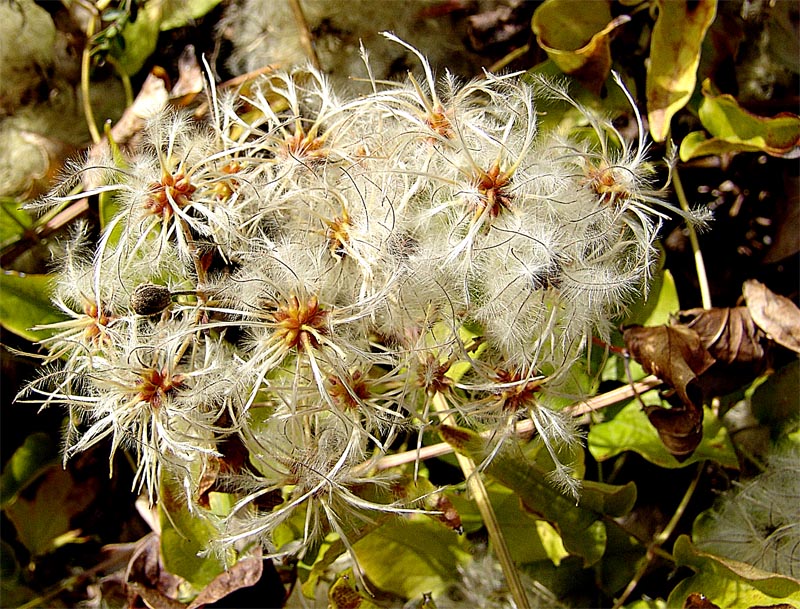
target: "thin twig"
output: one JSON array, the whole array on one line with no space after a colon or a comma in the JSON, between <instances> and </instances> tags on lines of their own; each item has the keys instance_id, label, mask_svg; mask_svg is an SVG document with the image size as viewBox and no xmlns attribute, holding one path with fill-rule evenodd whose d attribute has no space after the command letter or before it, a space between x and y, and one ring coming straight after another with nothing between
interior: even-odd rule
<instances>
[{"instance_id":1,"label":"thin twig","mask_svg":"<svg viewBox=\"0 0 800 609\"><path fill-rule=\"evenodd\" d=\"M661 546L669 539L685 511L698 485L704 469L705 462L700 462L694 478L687 488L679 504L668 523L661 532L654 537L641 564L621 595L614 604L613 609L620 609L625 603L649 568L656 555L664 555Z\"/></svg>"},{"instance_id":2,"label":"thin twig","mask_svg":"<svg viewBox=\"0 0 800 609\"><path fill-rule=\"evenodd\" d=\"M87 26L87 30L86 34L87 40L81 58L81 79L80 84L83 112L93 143L97 144L101 141L101 137L95 121L93 110L91 106L90 93L91 46L91 40L94 35L97 24L98 15L95 12L91 17Z\"/></svg>"},{"instance_id":3,"label":"thin twig","mask_svg":"<svg viewBox=\"0 0 800 609\"><path fill-rule=\"evenodd\" d=\"M573 416L578 417L607 407L633 397L661 385L661 380L651 375L639 381L590 398L567 407L566 411ZM375 469L383 470L414 462L417 460L422 461L452 453L454 449L448 443L441 443L382 457L375 465ZM513 431L518 435L524 435L532 432L534 427L531 420L527 419L517 423ZM490 430L482 434L486 437L494 431Z\"/></svg>"},{"instance_id":4,"label":"thin twig","mask_svg":"<svg viewBox=\"0 0 800 609\"><path fill-rule=\"evenodd\" d=\"M321 69L319 59L314 48L310 30L299 0L288 0L298 27L300 42L305 52L311 63L317 70Z\"/></svg>"},{"instance_id":5,"label":"thin twig","mask_svg":"<svg viewBox=\"0 0 800 609\"><path fill-rule=\"evenodd\" d=\"M703 308L708 309L712 308L710 290L702 253L696 231L692 223L687 221L687 228L691 246L693 251L699 286ZM690 210L677 167L673 171L672 177L676 195L680 204L681 209L688 213Z\"/></svg>"}]
</instances>

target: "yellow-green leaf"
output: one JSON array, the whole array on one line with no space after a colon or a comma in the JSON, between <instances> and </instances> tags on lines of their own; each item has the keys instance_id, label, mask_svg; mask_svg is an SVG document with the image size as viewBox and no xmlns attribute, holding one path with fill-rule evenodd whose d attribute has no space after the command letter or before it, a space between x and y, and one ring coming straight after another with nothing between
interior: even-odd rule
<instances>
[{"instance_id":1,"label":"yellow-green leaf","mask_svg":"<svg viewBox=\"0 0 800 609\"><path fill-rule=\"evenodd\" d=\"M188 25L194 20L202 17L219 4L221 0L165 0L163 3L163 19L159 27L163 31Z\"/></svg>"},{"instance_id":2,"label":"yellow-green leaf","mask_svg":"<svg viewBox=\"0 0 800 609\"><path fill-rule=\"evenodd\" d=\"M393 593L407 599L418 598L423 594L442 591L457 569L469 556L462 548L463 538L440 524L427 518L423 520L402 521L397 518L387 522L355 544L354 549L359 563L371 582L381 590Z\"/></svg>"},{"instance_id":3,"label":"yellow-green leaf","mask_svg":"<svg viewBox=\"0 0 800 609\"><path fill-rule=\"evenodd\" d=\"M726 467L738 468L738 461L729 436L719 420L709 408L704 408L703 437L699 445L689 458L681 462L668 452L660 438L657 431L649 422L638 401L632 400L613 419L591 427L588 438L588 448L597 461L604 461L626 450L637 452L650 462L665 468L678 468L707 459L713 460Z\"/></svg>"},{"instance_id":4,"label":"yellow-green leaf","mask_svg":"<svg viewBox=\"0 0 800 609\"><path fill-rule=\"evenodd\" d=\"M44 334L30 330L33 326L61 321L65 318L52 305L50 300L51 284L51 275L26 274L3 270L0 274L0 324L6 329L31 341L41 340Z\"/></svg>"},{"instance_id":5,"label":"yellow-green leaf","mask_svg":"<svg viewBox=\"0 0 800 609\"><path fill-rule=\"evenodd\" d=\"M539 45L562 72L574 76L593 92L598 93L609 74L611 66L610 37L613 30L630 19L627 15L611 18L610 3L604 0L548 0L537 8L533 16L532 27Z\"/></svg>"},{"instance_id":6,"label":"yellow-green leaf","mask_svg":"<svg viewBox=\"0 0 800 609\"><path fill-rule=\"evenodd\" d=\"M763 571L746 563L720 557L700 551L694 547L687 535L682 535L676 540L673 550L676 566L687 566L695 570L696 574L680 582L672 591L668 600L668 607L682 607L685 600L692 592L700 592L721 609L735 609L741 607L766 606L775 605L785 600L800 601L800 580Z\"/></svg>"},{"instance_id":7,"label":"yellow-green leaf","mask_svg":"<svg viewBox=\"0 0 800 609\"><path fill-rule=\"evenodd\" d=\"M659 12L652 34L646 85L647 105L651 135L658 142L665 141L669 133L671 119L689 100L695 88L702 44L704 37L716 14L716 0L659 0L657 4Z\"/></svg>"},{"instance_id":8,"label":"yellow-green leaf","mask_svg":"<svg viewBox=\"0 0 800 609\"><path fill-rule=\"evenodd\" d=\"M171 482L163 481L160 487L159 518L161 529L161 551L164 565L169 572L185 579L198 589L202 589L224 571L226 566L216 555L205 553L209 548L210 541L219 534L213 524L198 513L190 512L184 501L178 496Z\"/></svg>"},{"instance_id":9,"label":"yellow-green leaf","mask_svg":"<svg viewBox=\"0 0 800 609\"><path fill-rule=\"evenodd\" d=\"M785 112L772 117L764 117L753 114L742 108L733 96L716 92L707 78L702 85L703 99L699 108L699 118L712 137L708 138L701 132L692 132L685 137L680 147L680 156L683 161L706 155L718 155L735 152L764 152L776 157L795 158L800 157L800 115Z\"/></svg>"}]
</instances>

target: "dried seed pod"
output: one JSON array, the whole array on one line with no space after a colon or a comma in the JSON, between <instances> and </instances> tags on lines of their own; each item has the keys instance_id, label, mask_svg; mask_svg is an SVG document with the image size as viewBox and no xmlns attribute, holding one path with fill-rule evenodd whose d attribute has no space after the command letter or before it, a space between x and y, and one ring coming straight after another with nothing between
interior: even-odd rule
<instances>
[{"instance_id":1,"label":"dried seed pod","mask_svg":"<svg viewBox=\"0 0 800 609\"><path fill-rule=\"evenodd\" d=\"M131 307L136 314L146 316L151 316L160 313L170 305L172 301L172 295L170 291L166 286L149 283L138 285L132 295L130 301Z\"/></svg>"}]
</instances>

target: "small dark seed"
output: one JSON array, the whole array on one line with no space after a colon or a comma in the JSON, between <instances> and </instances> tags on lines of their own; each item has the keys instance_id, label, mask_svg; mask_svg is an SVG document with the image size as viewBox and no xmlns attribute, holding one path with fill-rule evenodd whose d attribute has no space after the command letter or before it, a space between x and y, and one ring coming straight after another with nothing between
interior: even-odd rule
<instances>
[{"instance_id":1,"label":"small dark seed","mask_svg":"<svg viewBox=\"0 0 800 609\"><path fill-rule=\"evenodd\" d=\"M130 299L131 307L136 314L146 316L156 315L168 307L171 303L171 291L165 286L148 283L137 286Z\"/></svg>"}]
</instances>

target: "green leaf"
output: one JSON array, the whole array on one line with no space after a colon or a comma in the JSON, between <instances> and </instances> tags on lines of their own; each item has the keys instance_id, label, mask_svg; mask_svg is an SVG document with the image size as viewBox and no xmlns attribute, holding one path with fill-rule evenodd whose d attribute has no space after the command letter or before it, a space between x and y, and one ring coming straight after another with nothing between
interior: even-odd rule
<instances>
[{"instance_id":1,"label":"green leaf","mask_svg":"<svg viewBox=\"0 0 800 609\"><path fill-rule=\"evenodd\" d=\"M164 565L168 571L185 579L200 591L225 570L226 564L213 553L204 554L209 549L211 540L218 536L218 532L213 524L198 513L192 514L188 509L185 502L178 497L170 481L163 480L160 489L159 518L161 529L161 549Z\"/></svg>"},{"instance_id":2,"label":"green leaf","mask_svg":"<svg viewBox=\"0 0 800 609\"><path fill-rule=\"evenodd\" d=\"M0 324L8 330L31 341L39 340L45 335L30 329L34 326L61 321L66 318L51 305L50 299L51 287L51 275L31 275L4 270L0 274Z\"/></svg>"},{"instance_id":3,"label":"green leaf","mask_svg":"<svg viewBox=\"0 0 800 609\"><path fill-rule=\"evenodd\" d=\"M777 157L796 158L800 155L800 115L784 112L772 117L764 117L753 114L742 108L734 97L728 94L720 94L713 90L710 80L706 79L703 83L702 90L703 99L699 108L699 118L712 137L708 139L702 132L692 132L685 137L680 146L680 158L684 161L701 156L738 152L763 152Z\"/></svg>"},{"instance_id":4,"label":"green leaf","mask_svg":"<svg viewBox=\"0 0 800 609\"><path fill-rule=\"evenodd\" d=\"M20 208L20 202L14 199L4 197L0 199L0 247L14 242L24 235L27 230L32 226L32 220L29 214Z\"/></svg>"},{"instance_id":5,"label":"green leaf","mask_svg":"<svg viewBox=\"0 0 800 609\"><path fill-rule=\"evenodd\" d=\"M467 560L468 554L462 547L463 538L440 524L426 518L418 520L406 520L392 519L356 543L354 549L359 563L371 582L381 590L395 594L407 599L417 598L426 593L436 593L442 591L456 572L459 565Z\"/></svg>"},{"instance_id":6,"label":"green leaf","mask_svg":"<svg viewBox=\"0 0 800 609\"><path fill-rule=\"evenodd\" d=\"M151 55L155 52L163 16L162 2L152 0L139 9L139 13L135 22L127 21L121 33L124 43L122 50L114 49L113 53L117 60L120 69L126 74L131 76L137 73Z\"/></svg>"},{"instance_id":7,"label":"green leaf","mask_svg":"<svg viewBox=\"0 0 800 609\"><path fill-rule=\"evenodd\" d=\"M583 558L585 566L593 565L602 557L605 550L606 536L605 525L600 521L601 515L621 516L632 508L636 497L636 489L633 483L622 486L615 486L585 481L577 504L571 496L565 496L550 484L547 478L548 470L508 442L484 469L485 474L512 490L522 502L526 510L550 522L561 535L566 550ZM465 429L441 427L442 436L460 452L467 454L477 462L482 462L486 456L486 443L475 433Z\"/></svg>"},{"instance_id":8,"label":"green leaf","mask_svg":"<svg viewBox=\"0 0 800 609\"><path fill-rule=\"evenodd\" d=\"M326 538L315 558L313 565L308 573L307 578L302 584L302 593L307 598L315 598L317 586L320 580L326 573L335 560L341 556L346 550L346 548L340 537L329 543ZM303 562L298 565L302 581L303 569Z\"/></svg>"},{"instance_id":9,"label":"green leaf","mask_svg":"<svg viewBox=\"0 0 800 609\"><path fill-rule=\"evenodd\" d=\"M6 464L0 477L0 507L5 508L7 504L15 498L17 493L38 477L46 467L50 466L58 456L57 448L48 435L42 432L37 432L26 437L24 442L13 454L11 458Z\"/></svg>"},{"instance_id":10,"label":"green leaf","mask_svg":"<svg viewBox=\"0 0 800 609\"><path fill-rule=\"evenodd\" d=\"M651 47L647 72L646 89L648 116L652 137L658 142L666 141L670 128L671 119L689 100L695 88L702 44L706 32L716 16L716 0L660 0L656 3L659 12L651 37Z\"/></svg>"},{"instance_id":11,"label":"green leaf","mask_svg":"<svg viewBox=\"0 0 800 609\"><path fill-rule=\"evenodd\" d=\"M160 26L162 31L190 25L193 20L201 18L209 12L219 4L222 0L164 0L162 9L163 13L163 17Z\"/></svg>"},{"instance_id":12,"label":"green leaf","mask_svg":"<svg viewBox=\"0 0 800 609\"><path fill-rule=\"evenodd\" d=\"M721 609L773 605L785 600L800 601L800 580L763 571L748 564L699 551L691 542L687 535L681 535L674 544L673 555L677 566L686 566L695 570L696 574L680 582L672 591L668 600L668 607L681 607L690 593L700 592Z\"/></svg>"},{"instance_id":13,"label":"green leaf","mask_svg":"<svg viewBox=\"0 0 800 609\"><path fill-rule=\"evenodd\" d=\"M57 465L53 465L39 479L35 494L31 500L18 496L4 508L6 514L15 526L19 539L34 556L42 555L55 548L58 538L69 531L70 520L88 506L94 500L94 493L85 485L79 486L75 484L70 474Z\"/></svg>"},{"instance_id":14,"label":"green leaf","mask_svg":"<svg viewBox=\"0 0 800 609\"><path fill-rule=\"evenodd\" d=\"M546 0L534 13L532 27L539 45L563 73L574 76L593 92L598 93L610 72L611 64L610 39L612 31L630 19L627 15L612 18L609 2L594 0Z\"/></svg>"},{"instance_id":15,"label":"green leaf","mask_svg":"<svg viewBox=\"0 0 800 609\"><path fill-rule=\"evenodd\" d=\"M674 279L670 271L665 269L655 276L650 286L650 290L646 299L635 304L631 309L624 323L625 326L631 325L656 326L668 324L670 320L670 316L680 310L680 304Z\"/></svg>"},{"instance_id":16,"label":"green leaf","mask_svg":"<svg viewBox=\"0 0 800 609\"><path fill-rule=\"evenodd\" d=\"M513 560L517 565L553 559L545 546L537 528L538 523L542 522L523 509L519 499L513 491L497 483L489 481L486 485L491 504ZM461 494L448 493L448 497L459 512L465 533L473 533L483 526L481 515L475 503ZM556 541L549 536L550 549L554 550ZM555 530L551 530L553 536L560 538ZM558 555L555 550L552 555Z\"/></svg>"},{"instance_id":17,"label":"green leaf","mask_svg":"<svg viewBox=\"0 0 800 609\"><path fill-rule=\"evenodd\" d=\"M603 461L629 450L636 452L652 463L665 468L677 468L708 459L715 461L726 467L738 468L738 460L727 432L718 419L709 408L705 408L703 424L703 439L690 458L680 462L668 452L658 435L657 430L652 426L638 401L632 400L611 420L595 425L590 429L588 437L588 449L596 460ZM647 402L652 404L655 394L649 391Z\"/></svg>"}]
</instances>

